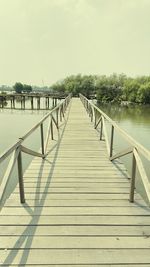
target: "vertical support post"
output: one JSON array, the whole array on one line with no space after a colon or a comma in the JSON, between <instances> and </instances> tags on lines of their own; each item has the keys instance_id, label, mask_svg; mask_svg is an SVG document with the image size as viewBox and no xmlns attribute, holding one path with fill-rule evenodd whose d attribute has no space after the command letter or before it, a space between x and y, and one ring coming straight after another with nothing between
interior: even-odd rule
<instances>
[{"instance_id":1,"label":"vertical support post","mask_svg":"<svg viewBox=\"0 0 150 267\"><path fill-rule=\"evenodd\" d=\"M49 108L49 95L48 97L48 110Z\"/></svg>"},{"instance_id":2,"label":"vertical support post","mask_svg":"<svg viewBox=\"0 0 150 267\"><path fill-rule=\"evenodd\" d=\"M22 110L22 95L21 97L21 102L20 100L21 108Z\"/></svg>"},{"instance_id":3,"label":"vertical support post","mask_svg":"<svg viewBox=\"0 0 150 267\"><path fill-rule=\"evenodd\" d=\"M2 108L4 108L4 106L5 100L3 96L2 101Z\"/></svg>"},{"instance_id":4,"label":"vertical support post","mask_svg":"<svg viewBox=\"0 0 150 267\"><path fill-rule=\"evenodd\" d=\"M31 96L31 109L33 110L34 109L33 102L33 96Z\"/></svg>"},{"instance_id":5,"label":"vertical support post","mask_svg":"<svg viewBox=\"0 0 150 267\"><path fill-rule=\"evenodd\" d=\"M41 132L41 149L43 157L44 157L44 135L43 126L43 122L40 126Z\"/></svg>"},{"instance_id":6,"label":"vertical support post","mask_svg":"<svg viewBox=\"0 0 150 267\"><path fill-rule=\"evenodd\" d=\"M59 113L58 109L58 107L56 111L56 115L57 127L59 124L59 118L58 111Z\"/></svg>"},{"instance_id":7,"label":"vertical support post","mask_svg":"<svg viewBox=\"0 0 150 267\"><path fill-rule=\"evenodd\" d=\"M90 117L92 117L92 113L90 103L89 106L89 116L91 119L92 122L92 118Z\"/></svg>"},{"instance_id":8,"label":"vertical support post","mask_svg":"<svg viewBox=\"0 0 150 267\"><path fill-rule=\"evenodd\" d=\"M93 122L93 110L91 106L90 107L91 118L91 122Z\"/></svg>"},{"instance_id":9,"label":"vertical support post","mask_svg":"<svg viewBox=\"0 0 150 267\"><path fill-rule=\"evenodd\" d=\"M61 105L59 110L60 112L60 121L62 121L62 106Z\"/></svg>"},{"instance_id":10,"label":"vertical support post","mask_svg":"<svg viewBox=\"0 0 150 267\"><path fill-rule=\"evenodd\" d=\"M64 119L64 102L62 105L62 115Z\"/></svg>"},{"instance_id":11,"label":"vertical support post","mask_svg":"<svg viewBox=\"0 0 150 267\"><path fill-rule=\"evenodd\" d=\"M21 203L25 203L24 187L23 178L22 162L22 159L21 150L20 150L17 161L18 165L18 175L19 183L20 197L20 201Z\"/></svg>"},{"instance_id":12,"label":"vertical support post","mask_svg":"<svg viewBox=\"0 0 150 267\"><path fill-rule=\"evenodd\" d=\"M39 96L39 110L40 108L40 102L41 98Z\"/></svg>"},{"instance_id":13,"label":"vertical support post","mask_svg":"<svg viewBox=\"0 0 150 267\"><path fill-rule=\"evenodd\" d=\"M37 96L36 100L37 104L35 105L37 105L37 109L39 109L39 101Z\"/></svg>"},{"instance_id":14,"label":"vertical support post","mask_svg":"<svg viewBox=\"0 0 150 267\"><path fill-rule=\"evenodd\" d=\"M111 134L110 147L110 157L112 157L113 151L113 147L114 133L114 128L113 124L111 130Z\"/></svg>"},{"instance_id":15,"label":"vertical support post","mask_svg":"<svg viewBox=\"0 0 150 267\"><path fill-rule=\"evenodd\" d=\"M89 114L88 101L86 101L86 109L88 114Z\"/></svg>"},{"instance_id":16,"label":"vertical support post","mask_svg":"<svg viewBox=\"0 0 150 267\"><path fill-rule=\"evenodd\" d=\"M24 110L25 108L25 95L24 97Z\"/></svg>"},{"instance_id":17,"label":"vertical support post","mask_svg":"<svg viewBox=\"0 0 150 267\"><path fill-rule=\"evenodd\" d=\"M100 140L102 140L103 128L103 121L101 120L100 135Z\"/></svg>"},{"instance_id":18,"label":"vertical support post","mask_svg":"<svg viewBox=\"0 0 150 267\"><path fill-rule=\"evenodd\" d=\"M134 202L134 196L135 184L136 170L136 160L134 155L134 151L133 151L132 166L132 171L131 180L130 191L130 195L129 200L130 202Z\"/></svg>"},{"instance_id":19,"label":"vertical support post","mask_svg":"<svg viewBox=\"0 0 150 267\"><path fill-rule=\"evenodd\" d=\"M15 110L15 96L13 96L13 107Z\"/></svg>"},{"instance_id":20,"label":"vertical support post","mask_svg":"<svg viewBox=\"0 0 150 267\"><path fill-rule=\"evenodd\" d=\"M51 139L54 140L53 131L53 122L51 117L50 127L51 131Z\"/></svg>"},{"instance_id":21,"label":"vertical support post","mask_svg":"<svg viewBox=\"0 0 150 267\"><path fill-rule=\"evenodd\" d=\"M45 109L47 109L47 99L45 95Z\"/></svg>"},{"instance_id":22,"label":"vertical support post","mask_svg":"<svg viewBox=\"0 0 150 267\"><path fill-rule=\"evenodd\" d=\"M97 111L98 110L94 109L94 128L96 128L97 118Z\"/></svg>"}]
</instances>

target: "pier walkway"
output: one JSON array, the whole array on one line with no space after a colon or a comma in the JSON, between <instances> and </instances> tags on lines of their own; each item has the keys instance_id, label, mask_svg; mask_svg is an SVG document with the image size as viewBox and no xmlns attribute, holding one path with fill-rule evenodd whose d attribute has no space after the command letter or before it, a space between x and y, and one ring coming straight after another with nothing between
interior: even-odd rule
<instances>
[{"instance_id":1,"label":"pier walkway","mask_svg":"<svg viewBox=\"0 0 150 267\"><path fill-rule=\"evenodd\" d=\"M0 266L32 266L87 267L95 266L132 267L138 266L142 267L150 266L150 210L138 193L135 192L135 200L133 204L129 202L130 183L124 166L118 159L111 162L108 157L105 140L99 140L99 133L94 129L82 103L79 98L73 98L70 103L65 116L65 120L62 124L59 132L58 141L49 139L48 150L50 151L45 159L35 157L24 174L24 182L26 203L20 205L19 198L19 186L16 187L14 191L6 202L0 214Z\"/></svg>"}]
</instances>

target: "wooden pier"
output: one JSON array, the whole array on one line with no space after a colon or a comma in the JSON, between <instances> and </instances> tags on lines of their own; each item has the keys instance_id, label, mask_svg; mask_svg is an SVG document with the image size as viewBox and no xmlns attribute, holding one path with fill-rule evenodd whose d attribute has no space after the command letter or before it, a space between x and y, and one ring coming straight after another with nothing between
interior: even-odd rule
<instances>
[{"instance_id":1,"label":"wooden pier","mask_svg":"<svg viewBox=\"0 0 150 267\"><path fill-rule=\"evenodd\" d=\"M23 93L21 94L0 94L0 108L6 109L10 109L33 110L47 110L53 108L57 105L59 99L60 100L61 100L65 98L65 95L57 95L45 93L46 94L38 94L34 93L26 94L28 93ZM43 108L42 105L42 98L43 100ZM27 104L28 101L28 106ZM50 102L51 100L51 104Z\"/></svg>"},{"instance_id":2,"label":"wooden pier","mask_svg":"<svg viewBox=\"0 0 150 267\"><path fill-rule=\"evenodd\" d=\"M30 165L24 174L19 184L3 205L0 215L0 266L52 266L89 267L94 266L133 267L137 266L144 267L150 266L150 209L138 193L134 189L136 163L141 171L141 162L138 157L138 148L149 159L150 153L137 143L133 143L132 150L133 158L132 179L129 178L125 168L116 154L115 160L113 145L113 138L116 125L111 132L110 147L107 140L104 114L97 116L98 109L94 110L88 101L81 96L82 101L78 98L74 98L55 110L57 115L50 116L50 126L45 147L43 139L41 143L43 147L42 154L46 158L40 158L41 152L28 151L22 144L27 135L13 148L40 157L34 157ZM142 168L144 183L147 190L147 199L149 196L149 183ZM21 198L24 203L20 204L19 193L25 194ZM118 155L131 153L130 148L126 151ZM86 112L85 107L90 115L90 119ZM5 194L1 194L2 200ZM43 120L39 125L43 125ZM109 157L107 151L109 149Z\"/></svg>"}]
</instances>

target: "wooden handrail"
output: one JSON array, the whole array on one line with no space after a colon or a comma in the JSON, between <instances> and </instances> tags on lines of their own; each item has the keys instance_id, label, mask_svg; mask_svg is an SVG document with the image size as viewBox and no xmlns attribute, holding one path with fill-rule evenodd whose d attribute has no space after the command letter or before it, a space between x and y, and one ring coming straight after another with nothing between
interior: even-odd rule
<instances>
[{"instance_id":1,"label":"wooden handrail","mask_svg":"<svg viewBox=\"0 0 150 267\"><path fill-rule=\"evenodd\" d=\"M131 153L133 154L132 167L131 184L130 191L130 195L129 199L132 203L134 200L135 178L136 180L136 169L138 169L141 178L143 183L147 198L150 205L150 183L145 170L141 159L141 155L145 157L149 162L150 160L150 151L143 146L139 143L122 129L110 118L100 109L90 101L84 96L80 93L80 98L91 119L91 121L94 121L94 127L96 130L98 126L101 121L100 134L100 140L102 140L102 136L104 135L109 158L111 161ZM114 155L113 154L113 150L114 134L116 130L131 146L128 148ZM111 128L110 143L108 139L107 129L105 124L105 120L111 127ZM97 120L97 114L99 114L99 118Z\"/></svg>"},{"instance_id":2,"label":"wooden handrail","mask_svg":"<svg viewBox=\"0 0 150 267\"><path fill-rule=\"evenodd\" d=\"M15 165L16 161L18 162L18 176L20 192L20 199L21 203L25 203L24 185L23 182L22 160L22 158L21 154L24 153L34 156L45 158L47 155L46 151L48 140L50 130L51 132L51 139L53 139L53 124L55 125L57 130L59 130L59 123L64 117L65 112L67 108L71 98L71 94L70 94L53 109L47 114L23 136L19 138L19 141L18 141L4 152L0 157L0 163L1 163L6 159L13 153L7 168L0 187L0 204L4 203L3 202L4 194L9 180ZM22 145L25 139L31 135L37 128L40 128L41 142L41 152L43 153L36 152ZM48 118L50 118L46 138L46 142L44 139L44 133L43 124ZM56 115L56 119L55 120L54 115Z\"/></svg>"}]
</instances>

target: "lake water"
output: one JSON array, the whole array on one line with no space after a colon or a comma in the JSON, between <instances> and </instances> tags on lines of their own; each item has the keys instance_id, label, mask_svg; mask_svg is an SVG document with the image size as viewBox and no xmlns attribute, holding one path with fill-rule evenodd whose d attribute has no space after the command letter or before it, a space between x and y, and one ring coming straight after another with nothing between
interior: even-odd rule
<instances>
[{"instance_id":1,"label":"lake water","mask_svg":"<svg viewBox=\"0 0 150 267\"><path fill-rule=\"evenodd\" d=\"M34 125L40 121L40 119L50 110L22 110L0 109L0 154L2 154L11 146L18 141L18 138L22 136L30 130ZM40 134L40 128L38 128L32 135L27 138L27 141L24 142L24 145L33 150L38 151L40 147L41 143ZM11 193L16 185L17 181L17 165L16 165L13 172L9 182L8 189L6 193L6 198ZM10 157L2 163L0 165L0 184L1 182L3 177L10 159ZM25 170L31 161L33 157L32 156L23 154L23 170ZM44 132L46 135L47 124L48 123L44 123Z\"/></svg>"},{"instance_id":2,"label":"lake water","mask_svg":"<svg viewBox=\"0 0 150 267\"><path fill-rule=\"evenodd\" d=\"M103 105L99 107L111 118L119 124L121 128L125 130L128 133L140 143L150 150L150 106L136 106L122 107L117 105L113 105L107 104L109 105Z\"/></svg>"}]
</instances>

